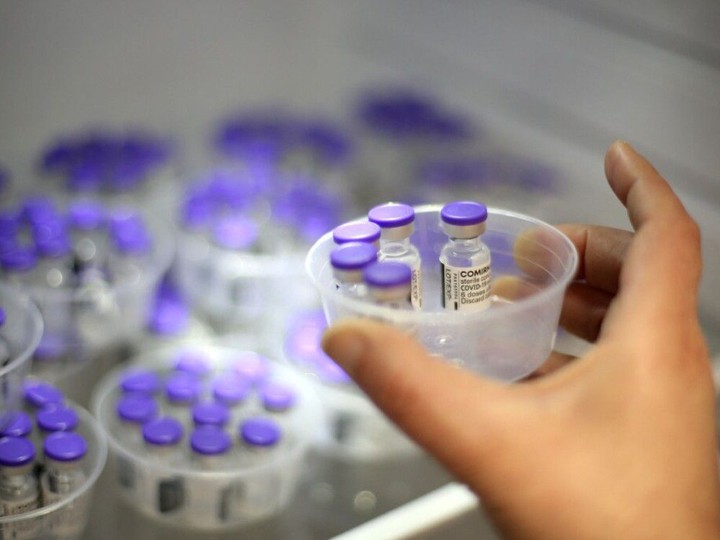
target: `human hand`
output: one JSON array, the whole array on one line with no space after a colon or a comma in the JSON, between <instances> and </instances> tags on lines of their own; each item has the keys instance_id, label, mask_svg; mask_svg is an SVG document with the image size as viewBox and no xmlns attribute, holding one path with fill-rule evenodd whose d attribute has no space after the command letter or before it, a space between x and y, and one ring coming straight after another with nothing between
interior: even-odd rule
<instances>
[{"instance_id":1,"label":"human hand","mask_svg":"<svg viewBox=\"0 0 720 540\"><path fill-rule=\"evenodd\" d=\"M578 274L566 293L561 318L562 326L595 344L584 357L566 363L561 356L550 360L561 368L520 384L507 384L482 378L432 358L414 339L395 328L368 320L343 321L327 330L322 346L390 418L478 494L487 512L501 533L512 538L552 539L605 538L720 538L720 494L716 450L713 389L707 351L697 316L697 292L701 266L699 230L675 194L653 167L626 143L616 142L606 152L605 171L612 190L627 208L635 233L586 225L561 226L577 247L581 259Z\"/></svg>"}]
</instances>

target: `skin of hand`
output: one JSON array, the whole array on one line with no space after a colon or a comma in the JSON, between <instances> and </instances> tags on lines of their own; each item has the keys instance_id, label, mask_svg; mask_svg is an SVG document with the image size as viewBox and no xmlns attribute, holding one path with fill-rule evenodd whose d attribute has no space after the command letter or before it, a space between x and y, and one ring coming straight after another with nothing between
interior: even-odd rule
<instances>
[{"instance_id":1,"label":"skin of hand","mask_svg":"<svg viewBox=\"0 0 720 540\"><path fill-rule=\"evenodd\" d=\"M587 225L560 226L577 247L580 259L577 276L566 292L560 323L571 332L595 343L584 357L572 360L559 356L551 357L541 376L516 385L482 378L431 357L413 338L389 326L370 320L345 320L331 327L324 336L323 349L341 365L384 413L478 495L487 514L503 537L541 539L619 538L687 539L720 538L720 494L714 411L715 403L708 353L697 316L697 293L701 271L700 234L697 226L669 185L649 163L625 142L615 142L605 156L605 172L612 190L627 209L634 232Z\"/></svg>"}]
</instances>

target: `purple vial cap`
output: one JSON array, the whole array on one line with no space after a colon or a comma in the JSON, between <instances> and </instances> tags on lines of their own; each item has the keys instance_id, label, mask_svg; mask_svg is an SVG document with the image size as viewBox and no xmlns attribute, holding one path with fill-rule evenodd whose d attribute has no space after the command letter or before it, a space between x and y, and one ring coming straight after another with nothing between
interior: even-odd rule
<instances>
[{"instance_id":1,"label":"purple vial cap","mask_svg":"<svg viewBox=\"0 0 720 540\"><path fill-rule=\"evenodd\" d=\"M151 420L158 414L159 408L157 403L153 397L145 394L134 393L136 394L127 394L121 397L117 404L116 410L119 418L125 421L134 423L143 424Z\"/></svg>"},{"instance_id":2,"label":"purple vial cap","mask_svg":"<svg viewBox=\"0 0 720 540\"><path fill-rule=\"evenodd\" d=\"M140 255L148 253L152 247L152 241L146 230L142 229L136 229L118 233L111 234L114 246L119 253L134 255Z\"/></svg>"},{"instance_id":3,"label":"purple vial cap","mask_svg":"<svg viewBox=\"0 0 720 540\"><path fill-rule=\"evenodd\" d=\"M282 434L280 426L276 422L269 418L259 418L251 418L243 421L240 427L240 437L246 444L261 447L270 447L275 445L280 439Z\"/></svg>"},{"instance_id":4,"label":"purple vial cap","mask_svg":"<svg viewBox=\"0 0 720 540\"><path fill-rule=\"evenodd\" d=\"M193 376L185 372L177 372L170 376L165 383L165 393L168 400L172 402L181 403L190 403L196 401L199 396L201 389L200 381Z\"/></svg>"},{"instance_id":5,"label":"purple vial cap","mask_svg":"<svg viewBox=\"0 0 720 540\"><path fill-rule=\"evenodd\" d=\"M181 301L163 301L161 300L156 302L150 315L147 325L149 330L154 334L164 336L173 336L178 335L187 329L190 321L190 311L187 305Z\"/></svg>"},{"instance_id":6,"label":"purple vial cap","mask_svg":"<svg viewBox=\"0 0 720 540\"><path fill-rule=\"evenodd\" d=\"M190 445L193 451L199 454L207 456L217 455L225 453L232 445L231 437L220 427L213 425L202 425L193 430L190 437Z\"/></svg>"},{"instance_id":7,"label":"purple vial cap","mask_svg":"<svg viewBox=\"0 0 720 540\"><path fill-rule=\"evenodd\" d=\"M66 336L58 333L52 333L44 332L36 349L33 354L33 359L40 361L47 361L56 359L62 356L67 350L69 346Z\"/></svg>"},{"instance_id":8,"label":"purple vial cap","mask_svg":"<svg viewBox=\"0 0 720 540\"><path fill-rule=\"evenodd\" d=\"M77 461L83 458L87 452L88 446L86 439L80 434L72 432L58 432L50 435L45 439L43 447L45 456L51 460L63 462L70 462Z\"/></svg>"},{"instance_id":9,"label":"purple vial cap","mask_svg":"<svg viewBox=\"0 0 720 540\"><path fill-rule=\"evenodd\" d=\"M66 180L67 186L72 192L88 192L100 189L103 182L104 176L103 164L95 160L87 159L82 162L72 167L68 172Z\"/></svg>"},{"instance_id":10,"label":"purple vial cap","mask_svg":"<svg viewBox=\"0 0 720 540\"><path fill-rule=\"evenodd\" d=\"M155 394L160 390L161 382L159 375L151 370L141 369L133 369L122 374L121 379L120 386L123 391L127 393Z\"/></svg>"},{"instance_id":11,"label":"purple vial cap","mask_svg":"<svg viewBox=\"0 0 720 540\"><path fill-rule=\"evenodd\" d=\"M179 372L199 377L202 377L211 371L212 367L211 361L205 353L195 350L181 350L176 355L174 359L174 369Z\"/></svg>"},{"instance_id":12,"label":"purple vial cap","mask_svg":"<svg viewBox=\"0 0 720 540\"><path fill-rule=\"evenodd\" d=\"M181 221L184 226L193 230L197 230L209 225L215 214L216 206L214 202L205 197L192 194L187 195L182 205L181 217Z\"/></svg>"},{"instance_id":13,"label":"purple vial cap","mask_svg":"<svg viewBox=\"0 0 720 540\"><path fill-rule=\"evenodd\" d=\"M106 210L101 204L91 201L75 201L68 207L67 216L70 226L76 229L87 231L99 229L104 226L106 217Z\"/></svg>"},{"instance_id":14,"label":"purple vial cap","mask_svg":"<svg viewBox=\"0 0 720 540\"><path fill-rule=\"evenodd\" d=\"M459 201L449 203L443 206L440 213L442 221L451 225L462 226L470 226L485 222L487 219L487 207L483 204L471 201Z\"/></svg>"},{"instance_id":15,"label":"purple vial cap","mask_svg":"<svg viewBox=\"0 0 720 540\"><path fill-rule=\"evenodd\" d=\"M264 380L268 375L270 371L270 363L267 358L257 353L249 351L246 351L235 355L233 362L233 369L235 373L250 383L258 383Z\"/></svg>"},{"instance_id":16,"label":"purple vial cap","mask_svg":"<svg viewBox=\"0 0 720 540\"><path fill-rule=\"evenodd\" d=\"M212 386L213 397L221 403L231 405L245 400L250 392L251 388L251 383L236 373L229 374L215 379Z\"/></svg>"},{"instance_id":17,"label":"purple vial cap","mask_svg":"<svg viewBox=\"0 0 720 540\"><path fill-rule=\"evenodd\" d=\"M340 270L359 270L376 261L377 259L377 248L372 244L355 242L340 245L331 251L330 256L330 262L333 267Z\"/></svg>"},{"instance_id":18,"label":"purple vial cap","mask_svg":"<svg viewBox=\"0 0 720 540\"><path fill-rule=\"evenodd\" d=\"M146 442L153 445L162 446L167 446L176 444L182 439L183 433L183 427L180 421L172 417L167 416L152 420L144 424L142 430L143 437Z\"/></svg>"},{"instance_id":19,"label":"purple vial cap","mask_svg":"<svg viewBox=\"0 0 720 540\"><path fill-rule=\"evenodd\" d=\"M77 427L79 420L78 414L73 408L65 406L49 406L39 411L36 416L38 426L41 430L46 432L65 431L72 431Z\"/></svg>"},{"instance_id":20,"label":"purple vial cap","mask_svg":"<svg viewBox=\"0 0 720 540\"><path fill-rule=\"evenodd\" d=\"M288 385L279 383L269 383L264 385L259 391L260 398L265 409L271 411L285 411L291 408L295 403L297 399L297 391Z\"/></svg>"},{"instance_id":21,"label":"purple vial cap","mask_svg":"<svg viewBox=\"0 0 720 540\"><path fill-rule=\"evenodd\" d=\"M238 250L248 249L257 241L259 234L259 226L251 219L244 216L225 216L216 223L213 229L213 238L216 243L222 247L227 249Z\"/></svg>"},{"instance_id":22,"label":"purple vial cap","mask_svg":"<svg viewBox=\"0 0 720 540\"><path fill-rule=\"evenodd\" d=\"M51 405L58 405L63 403L64 397L62 392L57 388L49 383L42 381L34 380L32 381L26 381L23 386L23 392L25 401L30 405L38 409Z\"/></svg>"},{"instance_id":23,"label":"purple vial cap","mask_svg":"<svg viewBox=\"0 0 720 540\"><path fill-rule=\"evenodd\" d=\"M52 258L64 257L70 253L72 248L70 240L66 236L62 235L61 236L39 239L36 242L36 251L41 257Z\"/></svg>"},{"instance_id":24,"label":"purple vial cap","mask_svg":"<svg viewBox=\"0 0 720 540\"><path fill-rule=\"evenodd\" d=\"M192 413L193 422L197 425L210 425L223 426L229 421L229 412L228 407L218 402L202 402L193 406Z\"/></svg>"},{"instance_id":25,"label":"purple vial cap","mask_svg":"<svg viewBox=\"0 0 720 540\"><path fill-rule=\"evenodd\" d=\"M33 443L28 439L21 437L4 437L0 439L0 466L9 467L20 467L32 463L35 457L35 448Z\"/></svg>"},{"instance_id":26,"label":"purple vial cap","mask_svg":"<svg viewBox=\"0 0 720 540\"><path fill-rule=\"evenodd\" d=\"M27 414L21 411L15 411L4 414L0 423L3 427L0 431L0 437L4 437L8 436L15 437L25 437L31 433L33 425L31 417Z\"/></svg>"},{"instance_id":27,"label":"purple vial cap","mask_svg":"<svg viewBox=\"0 0 720 540\"><path fill-rule=\"evenodd\" d=\"M0 253L0 264L6 271L15 272L26 272L31 270L37 265L37 258L34 249L26 246L17 245L13 248Z\"/></svg>"},{"instance_id":28,"label":"purple vial cap","mask_svg":"<svg viewBox=\"0 0 720 540\"><path fill-rule=\"evenodd\" d=\"M383 228L391 228L400 227L412 223L415 218L414 208L406 204L398 203L386 203L372 208L368 213L368 219Z\"/></svg>"},{"instance_id":29,"label":"purple vial cap","mask_svg":"<svg viewBox=\"0 0 720 540\"><path fill-rule=\"evenodd\" d=\"M0 308L0 327L1 327L5 324L6 320L6 314L5 310L1 307Z\"/></svg>"},{"instance_id":30,"label":"purple vial cap","mask_svg":"<svg viewBox=\"0 0 720 540\"><path fill-rule=\"evenodd\" d=\"M412 279L412 270L407 264L399 262L389 261L385 261L372 264L365 268L363 272L363 279L369 285L380 288L387 288L400 286L410 284Z\"/></svg>"},{"instance_id":31,"label":"purple vial cap","mask_svg":"<svg viewBox=\"0 0 720 540\"><path fill-rule=\"evenodd\" d=\"M379 241L381 234L381 228L375 223L369 221L367 222L354 222L342 224L333 230L333 239L336 244L343 244L353 242L373 243Z\"/></svg>"},{"instance_id":32,"label":"purple vial cap","mask_svg":"<svg viewBox=\"0 0 720 540\"><path fill-rule=\"evenodd\" d=\"M22 214L25 220L30 223L56 216L58 215L55 204L52 198L43 196L30 196L25 199L22 205Z\"/></svg>"},{"instance_id":33,"label":"purple vial cap","mask_svg":"<svg viewBox=\"0 0 720 540\"><path fill-rule=\"evenodd\" d=\"M8 211L2 211L0 214L0 236L5 237L14 237L18 232L20 227L19 218L16 212Z\"/></svg>"}]
</instances>

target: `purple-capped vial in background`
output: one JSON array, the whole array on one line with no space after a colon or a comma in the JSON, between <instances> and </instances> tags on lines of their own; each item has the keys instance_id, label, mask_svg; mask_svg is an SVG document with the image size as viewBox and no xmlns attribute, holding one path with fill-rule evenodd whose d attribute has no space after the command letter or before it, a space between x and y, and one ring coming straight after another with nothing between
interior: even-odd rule
<instances>
[{"instance_id":1,"label":"purple-capped vial in background","mask_svg":"<svg viewBox=\"0 0 720 540\"><path fill-rule=\"evenodd\" d=\"M40 432L44 437L56 432L73 431L78 425L79 421L79 417L77 413L73 408L66 406L51 406L38 411L36 418L37 424Z\"/></svg>"},{"instance_id":2,"label":"purple-capped vial in background","mask_svg":"<svg viewBox=\"0 0 720 540\"><path fill-rule=\"evenodd\" d=\"M83 465L83 461L88 451L88 444L86 440L81 434L72 432L56 432L46 438L43 445L45 460L45 467L40 479L40 483L43 505L47 506L61 500L82 487L87 480ZM83 530L84 524L74 512L60 512L53 524L53 530L55 534L65 538L77 537Z\"/></svg>"},{"instance_id":3,"label":"purple-capped vial in background","mask_svg":"<svg viewBox=\"0 0 720 540\"><path fill-rule=\"evenodd\" d=\"M0 237L10 239L15 239L21 228L20 216L18 212L10 210L0 211Z\"/></svg>"},{"instance_id":4,"label":"purple-capped vial in background","mask_svg":"<svg viewBox=\"0 0 720 540\"><path fill-rule=\"evenodd\" d=\"M396 309L406 310L413 309L410 299L412 276L412 272L409 266L403 262L387 261L370 264L363 272L363 278L368 290L368 295L376 304Z\"/></svg>"},{"instance_id":5,"label":"purple-capped vial in background","mask_svg":"<svg viewBox=\"0 0 720 540\"><path fill-rule=\"evenodd\" d=\"M48 406L58 406L63 404L64 398L63 392L51 384L40 380L29 380L24 382L23 387L23 393L24 401L29 410L34 412Z\"/></svg>"},{"instance_id":6,"label":"purple-capped vial in background","mask_svg":"<svg viewBox=\"0 0 720 540\"><path fill-rule=\"evenodd\" d=\"M177 352L173 361L173 367L175 371L188 374L197 377L202 377L209 374L212 369L212 364L211 360L203 351L189 350L181 350Z\"/></svg>"},{"instance_id":7,"label":"purple-capped vial in background","mask_svg":"<svg viewBox=\"0 0 720 540\"><path fill-rule=\"evenodd\" d=\"M252 384L258 384L264 381L270 373L270 361L264 356L258 353L250 351L243 351L234 355L232 362L232 370L241 377Z\"/></svg>"},{"instance_id":8,"label":"purple-capped vial in background","mask_svg":"<svg viewBox=\"0 0 720 540\"><path fill-rule=\"evenodd\" d=\"M263 417L253 417L243 421L240 426L240 437L246 448L253 450L257 450L270 449L276 446L282 438L282 430L279 424L271 418Z\"/></svg>"},{"instance_id":9,"label":"purple-capped vial in background","mask_svg":"<svg viewBox=\"0 0 720 540\"><path fill-rule=\"evenodd\" d=\"M161 389L161 380L159 375L155 372L149 369L137 368L132 368L121 374L120 381L120 388L126 393L136 393L150 395L156 394Z\"/></svg>"},{"instance_id":10,"label":"purple-capped vial in background","mask_svg":"<svg viewBox=\"0 0 720 540\"><path fill-rule=\"evenodd\" d=\"M117 416L122 423L133 428L143 425L157 416L159 412L159 407L157 401L150 395L139 393L134 393L121 396L116 406Z\"/></svg>"},{"instance_id":11,"label":"purple-capped vial in background","mask_svg":"<svg viewBox=\"0 0 720 540\"><path fill-rule=\"evenodd\" d=\"M1 437L0 442L0 499L5 515L21 514L35 509L40 506L40 495L37 481L33 473L34 464L36 455L34 444L28 439L23 437Z\"/></svg>"},{"instance_id":12,"label":"purple-capped vial in background","mask_svg":"<svg viewBox=\"0 0 720 540\"><path fill-rule=\"evenodd\" d=\"M190 446L195 456L201 458L207 458L220 456L227 453L232 446L232 440L229 434L220 427L216 425L200 425L192 431L190 438Z\"/></svg>"},{"instance_id":13,"label":"purple-capped vial in background","mask_svg":"<svg viewBox=\"0 0 720 540\"><path fill-rule=\"evenodd\" d=\"M482 311L490 306L491 268L491 254L487 246L482 242L481 237L485 230L488 214L486 205L472 201L458 201L445 204L440 212L441 228L448 236L448 240L441 250L439 258L441 265L441 274L442 306L449 311Z\"/></svg>"},{"instance_id":14,"label":"purple-capped vial in background","mask_svg":"<svg viewBox=\"0 0 720 540\"><path fill-rule=\"evenodd\" d=\"M95 201L83 200L71 202L67 210L67 218L69 226L73 229L80 231L94 231L104 227L106 223L107 212L103 205Z\"/></svg>"},{"instance_id":15,"label":"purple-capped vial in background","mask_svg":"<svg viewBox=\"0 0 720 540\"><path fill-rule=\"evenodd\" d=\"M214 399L218 402L228 407L233 407L242 404L248 397L252 389L252 383L238 374L232 372L218 376L212 383L212 394Z\"/></svg>"},{"instance_id":16,"label":"purple-capped vial in background","mask_svg":"<svg viewBox=\"0 0 720 540\"><path fill-rule=\"evenodd\" d=\"M412 272L411 293L411 304L416 309L422 309L422 290L421 259L419 251L411 242L410 238L414 230L415 213L413 207L400 203L386 203L372 208L368 213L368 220L375 223L381 228L380 250L378 257L379 261L392 261L404 263L409 266Z\"/></svg>"},{"instance_id":17,"label":"purple-capped vial in background","mask_svg":"<svg viewBox=\"0 0 720 540\"><path fill-rule=\"evenodd\" d=\"M140 256L147 255L152 249L152 238L142 218L139 214L128 214L130 215L112 216L109 225L109 232L112 245L119 254L127 256Z\"/></svg>"},{"instance_id":18,"label":"purple-capped vial in background","mask_svg":"<svg viewBox=\"0 0 720 540\"><path fill-rule=\"evenodd\" d=\"M0 252L0 266L3 271L3 275L8 278L26 285L43 285L40 283L33 283L35 277L33 271L37 266L37 257L34 248L15 244L13 248Z\"/></svg>"},{"instance_id":19,"label":"purple-capped vial in background","mask_svg":"<svg viewBox=\"0 0 720 540\"><path fill-rule=\"evenodd\" d=\"M188 328L190 324L190 308L183 300L170 300L157 298L147 321L147 330L154 335L164 337L169 337L182 335Z\"/></svg>"},{"instance_id":20,"label":"purple-capped vial in background","mask_svg":"<svg viewBox=\"0 0 720 540\"><path fill-rule=\"evenodd\" d=\"M259 396L262 404L265 410L271 412L285 412L293 408L298 398L297 391L287 384L276 382L268 382L259 389Z\"/></svg>"},{"instance_id":21,"label":"purple-capped vial in background","mask_svg":"<svg viewBox=\"0 0 720 540\"><path fill-rule=\"evenodd\" d=\"M340 245L352 242L368 243L373 245L378 248L381 235L381 228L375 223L369 221L365 222L351 222L340 225L333 229L333 239L336 244Z\"/></svg>"},{"instance_id":22,"label":"purple-capped vial in background","mask_svg":"<svg viewBox=\"0 0 720 540\"><path fill-rule=\"evenodd\" d=\"M25 221L29 224L34 224L45 220L60 217L54 200L49 197L38 195L34 196L26 197L22 204L22 215Z\"/></svg>"},{"instance_id":23,"label":"purple-capped vial in background","mask_svg":"<svg viewBox=\"0 0 720 540\"><path fill-rule=\"evenodd\" d=\"M230 416L228 407L221 403L217 402L204 402L196 403L192 409L192 417L193 421L196 426L211 425L221 427L225 426L229 420Z\"/></svg>"},{"instance_id":24,"label":"purple-capped vial in background","mask_svg":"<svg viewBox=\"0 0 720 540\"><path fill-rule=\"evenodd\" d=\"M27 437L31 434L33 427L33 423L31 417L27 413L20 411L6 412L0 420L1 429L0 430L0 437Z\"/></svg>"},{"instance_id":25,"label":"purple-capped vial in background","mask_svg":"<svg viewBox=\"0 0 720 540\"><path fill-rule=\"evenodd\" d=\"M165 396L167 401L171 404L178 406L190 406L198 400L201 390L201 383L195 376L184 372L176 372L169 376L165 383Z\"/></svg>"},{"instance_id":26,"label":"purple-capped vial in background","mask_svg":"<svg viewBox=\"0 0 720 540\"><path fill-rule=\"evenodd\" d=\"M355 242L343 244L333 249L330 254L330 262L335 280L335 287L341 294L353 297L363 297L366 291L363 285L362 272L369 265L377 261L377 248L372 244Z\"/></svg>"},{"instance_id":27,"label":"purple-capped vial in background","mask_svg":"<svg viewBox=\"0 0 720 540\"><path fill-rule=\"evenodd\" d=\"M228 215L218 219L212 231L212 238L216 245L222 248L235 251L251 251L255 246L259 238L259 228L256 222L248 217L240 215Z\"/></svg>"}]
</instances>

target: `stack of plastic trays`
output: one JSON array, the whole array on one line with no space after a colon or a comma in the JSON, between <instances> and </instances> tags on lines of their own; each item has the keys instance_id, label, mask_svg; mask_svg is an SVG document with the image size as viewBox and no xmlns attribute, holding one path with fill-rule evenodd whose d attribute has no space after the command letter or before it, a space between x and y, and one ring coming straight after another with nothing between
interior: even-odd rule
<instances>
[{"instance_id":1,"label":"stack of plastic trays","mask_svg":"<svg viewBox=\"0 0 720 540\"><path fill-rule=\"evenodd\" d=\"M65 398L58 388L38 379L27 379L19 388L22 392L22 407L3 414L0 430L0 501L4 514L0 517L0 537L18 539L77 540L82 537L91 511L92 491L105 465L107 454L107 443L97 421L81 407Z\"/></svg>"},{"instance_id":2,"label":"stack of plastic trays","mask_svg":"<svg viewBox=\"0 0 720 540\"><path fill-rule=\"evenodd\" d=\"M49 197L30 196L5 209L2 215L3 239L0 248L0 271L3 280L27 293L39 307L44 321L43 336L34 355L33 373L59 384L70 397L85 404L93 382L106 367L110 351L122 347L141 332L151 297L160 278L170 265L174 252L174 239L163 222L147 218L129 207L106 207L90 201L76 201L63 205Z\"/></svg>"},{"instance_id":3,"label":"stack of plastic trays","mask_svg":"<svg viewBox=\"0 0 720 540\"><path fill-rule=\"evenodd\" d=\"M30 371L32 355L40 342L42 334L43 324L40 312L30 298L18 289L0 282L0 415L18 409L21 396L21 382Z\"/></svg>"},{"instance_id":4,"label":"stack of plastic trays","mask_svg":"<svg viewBox=\"0 0 720 540\"><path fill-rule=\"evenodd\" d=\"M129 366L110 373L98 386L93 398L95 413L107 433L118 494L131 507L162 524L178 526L192 530L219 530L240 527L278 514L286 507L298 484L307 450L322 423L322 409L312 389L301 375L254 352L222 347L196 345L192 347L171 348L140 356Z\"/></svg>"},{"instance_id":5,"label":"stack of plastic trays","mask_svg":"<svg viewBox=\"0 0 720 540\"><path fill-rule=\"evenodd\" d=\"M477 130L469 118L449 110L441 101L416 90L399 88L388 88L368 91L361 96L356 112L359 134L359 158L362 182L357 185L362 187L358 199L363 206L370 207L388 200L401 200L414 202L416 169L422 161L436 155L463 154L471 150L478 143Z\"/></svg>"},{"instance_id":6,"label":"stack of plastic trays","mask_svg":"<svg viewBox=\"0 0 720 540\"><path fill-rule=\"evenodd\" d=\"M331 196L318 184L301 175L290 173L278 173L264 184L246 170L234 167L210 170L189 186L180 213L178 243L177 275L182 291L197 310L220 333L250 332L271 341L282 334L287 315L300 307L315 304L318 298L308 283L303 267L304 254L315 239L325 230L338 224L345 212L342 199Z\"/></svg>"},{"instance_id":7,"label":"stack of plastic trays","mask_svg":"<svg viewBox=\"0 0 720 540\"><path fill-rule=\"evenodd\" d=\"M175 148L169 140L143 130L90 130L63 135L48 143L38 159L39 174L58 192L74 196L95 198L106 204L128 204L145 207L155 211L170 211L176 203L175 182L177 176Z\"/></svg>"}]
</instances>

